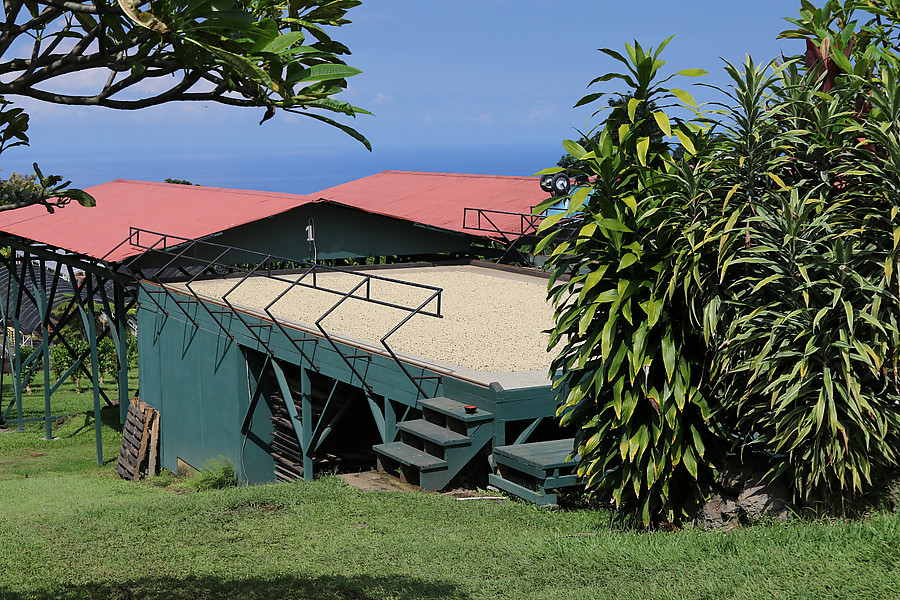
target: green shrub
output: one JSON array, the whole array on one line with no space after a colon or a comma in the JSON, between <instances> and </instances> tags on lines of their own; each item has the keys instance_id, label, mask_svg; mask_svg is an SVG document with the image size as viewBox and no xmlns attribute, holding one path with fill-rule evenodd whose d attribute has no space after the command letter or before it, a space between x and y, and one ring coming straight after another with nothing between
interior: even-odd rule
<instances>
[{"instance_id":1,"label":"green shrub","mask_svg":"<svg viewBox=\"0 0 900 600\"><path fill-rule=\"evenodd\" d=\"M136 336L129 333L126 338L126 356L129 370L136 369L138 368L138 341Z\"/></svg>"},{"instance_id":2,"label":"green shrub","mask_svg":"<svg viewBox=\"0 0 900 600\"><path fill-rule=\"evenodd\" d=\"M75 359L62 342L58 342L51 348L51 367L59 378L74 364ZM74 336L66 339L66 341L75 353L79 356L88 351L90 347L87 341L80 337ZM81 392L81 379L83 372L81 369L76 369L71 375L74 379L76 392ZM89 365L90 358L86 359Z\"/></svg>"},{"instance_id":3,"label":"green shrub","mask_svg":"<svg viewBox=\"0 0 900 600\"><path fill-rule=\"evenodd\" d=\"M232 462L223 456L218 459L211 459L206 466L203 466L197 476L196 484L199 491L218 489L235 486L237 483L235 470Z\"/></svg>"},{"instance_id":4,"label":"green shrub","mask_svg":"<svg viewBox=\"0 0 900 600\"><path fill-rule=\"evenodd\" d=\"M577 425L576 450L583 457L578 472L594 490L613 499L616 506L643 522L678 521L688 516L701 495L700 486L713 478L708 455L719 452L722 442L710 427L709 391L704 382L704 340L686 317L692 308L686 300L692 282L678 277L680 271L689 274L695 257L683 233L692 226L685 204L690 198L674 198L675 186L656 175L672 162L667 143L641 135L650 126L658 128L662 113L651 113L648 107L676 98L655 82L664 43L655 51L629 46L629 58L607 51L628 68L635 86L625 111L613 112L599 135L583 137L589 148L568 140L564 146L595 181L592 187L580 187L571 198L569 214L579 222L569 238L555 247L547 264L554 272L549 288L557 311L557 322L549 343L559 351L551 369L558 374L557 385L567 390L559 412L563 425ZM691 124L665 117L666 127L692 137ZM541 226L546 230L559 220L551 216ZM537 248L555 242L552 233ZM591 94L580 103L588 103L600 98ZM566 229L557 229L561 241Z\"/></svg>"},{"instance_id":5,"label":"green shrub","mask_svg":"<svg viewBox=\"0 0 900 600\"><path fill-rule=\"evenodd\" d=\"M115 375L118 370L118 357L114 341L108 337L104 337L98 344L98 353L99 367L101 375Z\"/></svg>"},{"instance_id":6,"label":"green shrub","mask_svg":"<svg viewBox=\"0 0 900 600\"><path fill-rule=\"evenodd\" d=\"M892 41L900 38L897 16L876 6L831 0L820 10L807 3L785 37L805 37L810 52L780 65L726 64L731 83L715 114L703 113L686 91L665 88L653 80L664 61L635 43L624 56L612 50L602 51L626 66L628 72L604 74L594 82L620 80L628 84L626 112L612 111L597 134L591 132L563 145L592 183L573 192L566 216L545 218L538 250L552 249L548 263L557 323L551 335L561 423L577 425L576 450L583 458L578 469L592 489L644 524L688 519L726 452L767 462L770 478L784 478L798 502L839 509L847 496L862 494L897 465L900 445L900 308L896 269L900 237L900 61ZM649 123L684 147L685 159L675 161L668 146L645 134ZM662 112L677 101L698 116L688 123ZM605 94L589 94L579 104L595 102Z\"/></svg>"}]
</instances>

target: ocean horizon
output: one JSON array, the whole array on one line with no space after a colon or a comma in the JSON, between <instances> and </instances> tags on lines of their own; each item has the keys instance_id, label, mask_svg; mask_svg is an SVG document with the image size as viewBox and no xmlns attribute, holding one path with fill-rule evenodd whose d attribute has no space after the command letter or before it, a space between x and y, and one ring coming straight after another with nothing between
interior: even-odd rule
<instances>
[{"instance_id":1,"label":"ocean horizon","mask_svg":"<svg viewBox=\"0 0 900 600\"><path fill-rule=\"evenodd\" d=\"M36 160L44 174L58 174L71 181L74 187L85 188L117 179L163 181L167 178L185 180L204 186L301 194L309 194L387 170L529 176L540 170L554 165L564 151L553 147L517 144L519 145L377 148L371 154L363 149L327 149L315 151L248 152L244 154L234 150L215 154L154 153L121 155L73 156L43 153L40 157L30 147L4 152L1 176L5 178L13 172L25 174L33 172L32 163Z\"/></svg>"}]
</instances>

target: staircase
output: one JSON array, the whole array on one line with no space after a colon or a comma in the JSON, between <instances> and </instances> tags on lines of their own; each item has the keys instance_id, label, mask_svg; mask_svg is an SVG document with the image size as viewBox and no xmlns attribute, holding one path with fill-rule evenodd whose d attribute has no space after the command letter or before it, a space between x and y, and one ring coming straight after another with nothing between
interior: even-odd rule
<instances>
[{"instance_id":1,"label":"staircase","mask_svg":"<svg viewBox=\"0 0 900 600\"><path fill-rule=\"evenodd\" d=\"M424 491L442 490L493 438L493 414L480 409L468 413L464 404L446 397L437 397L419 401L423 418L397 423L400 434L400 441L376 445L374 449L377 455L379 470L399 476L401 480L418 486Z\"/></svg>"},{"instance_id":2,"label":"staircase","mask_svg":"<svg viewBox=\"0 0 900 600\"><path fill-rule=\"evenodd\" d=\"M576 455L572 460L568 460L574 446L574 438L555 440L497 447L493 448L493 456L496 466L496 473L489 475L489 482L502 490L538 505L555 504L557 500L557 490L567 488L584 488L576 472L580 457Z\"/></svg>"}]
</instances>

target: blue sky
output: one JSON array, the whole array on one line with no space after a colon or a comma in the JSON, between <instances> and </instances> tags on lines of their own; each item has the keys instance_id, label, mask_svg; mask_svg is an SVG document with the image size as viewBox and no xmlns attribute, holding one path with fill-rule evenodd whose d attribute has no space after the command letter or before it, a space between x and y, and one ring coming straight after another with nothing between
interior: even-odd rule
<instances>
[{"instance_id":1,"label":"blue sky","mask_svg":"<svg viewBox=\"0 0 900 600\"><path fill-rule=\"evenodd\" d=\"M13 171L29 172L34 160L47 172L60 173L82 188L120 177L156 181L169 177L188 179L203 185L307 193L387 169L528 175L555 162L563 152L560 141L589 126L590 109L572 109L591 79L618 66L598 51L599 46L620 50L635 39L647 46L676 35L663 55L669 72L700 67L711 73L699 81L725 86L722 58L737 63L748 53L758 62L801 51L797 41L775 39L788 25L782 17L796 15L800 0L761 0L748 4L706 0L625 2L595 1L571 3L530 0L369 0L349 13L353 23L332 32L354 52L346 61L364 72L353 78L343 98L374 113L375 117L361 116L353 123L375 146L372 153L342 133L310 119L282 114L259 127L262 111L192 103L172 104L134 112L77 107L62 107L21 100L31 114L31 148L8 150L2 157L3 176ZM688 87L699 101L715 99L712 91ZM690 79L674 87L686 87L698 80Z\"/></svg>"}]
</instances>

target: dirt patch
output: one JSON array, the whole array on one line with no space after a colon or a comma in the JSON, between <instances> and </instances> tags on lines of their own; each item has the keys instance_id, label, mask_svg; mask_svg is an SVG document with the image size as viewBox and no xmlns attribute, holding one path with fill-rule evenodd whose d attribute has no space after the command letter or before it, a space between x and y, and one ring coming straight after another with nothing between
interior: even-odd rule
<instances>
[{"instance_id":1,"label":"dirt patch","mask_svg":"<svg viewBox=\"0 0 900 600\"><path fill-rule=\"evenodd\" d=\"M40 453L31 453L29 456L33 458L42 457L46 456L46 454Z\"/></svg>"},{"instance_id":2,"label":"dirt patch","mask_svg":"<svg viewBox=\"0 0 900 600\"><path fill-rule=\"evenodd\" d=\"M338 476L352 487L364 491L381 491L420 492L421 490L416 486L402 482L397 478L388 474L374 471L367 472L342 474ZM477 490L458 488L443 493L442 495L460 499L471 499L482 498L499 501L505 501L506 497L500 498L496 492L488 492Z\"/></svg>"},{"instance_id":3,"label":"dirt patch","mask_svg":"<svg viewBox=\"0 0 900 600\"><path fill-rule=\"evenodd\" d=\"M343 474L338 476L350 486L363 491L381 491L408 492L419 491L417 487L402 482L398 479L387 474L373 471L368 472Z\"/></svg>"}]
</instances>

